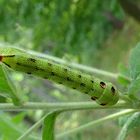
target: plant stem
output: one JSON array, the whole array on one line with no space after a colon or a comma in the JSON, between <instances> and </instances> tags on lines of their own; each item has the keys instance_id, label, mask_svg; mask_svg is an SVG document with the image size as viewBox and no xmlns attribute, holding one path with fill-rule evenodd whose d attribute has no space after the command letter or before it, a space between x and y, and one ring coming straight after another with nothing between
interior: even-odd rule
<instances>
[{"instance_id":1,"label":"plant stem","mask_svg":"<svg viewBox=\"0 0 140 140\"><path fill-rule=\"evenodd\" d=\"M59 103L48 103L32 102L28 102L21 106L16 106L11 103L1 103L0 106L0 110L7 111L15 111L32 110L44 110L63 109L76 110L93 109L132 109L136 108L139 109L140 107L134 107L130 104L122 103L121 102L113 106L101 106L95 103L91 102L71 102L61 103L63 102Z\"/></svg>"},{"instance_id":2,"label":"plant stem","mask_svg":"<svg viewBox=\"0 0 140 140\"><path fill-rule=\"evenodd\" d=\"M83 131L84 130L93 126L95 126L103 123L109 120L112 120L118 118L118 117L126 115L131 114L140 110L140 109L131 109L127 110L115 113L107 116L100 119L98 119L94 121L87 123L76 128L71 129L73 130L66 131L60 134L57 134L56 136L57 138L61 138L69 135L72 134Z\"/></svg>"},{"instance_id":3,"label":"plant stem","mask_svg":"<svg viewBox=\"0 0 140 140\"><path fill-rule=\"evenodd\" d=\"M88 72L94 74L92 73L97 74L102 76L106 76L114 79L117 79L119 75L119 73L114 73L103 70L102 70L88 66L82 65L83 64L78 64L73 62L67 61L60 58L56 57L50 55L37 52L36 52L32 50L28 50L28 52L34 55L41 57L43 57L47 59L51 60L64 65L69 66L73 68L74 68ZM5 45L10 47L14 47L21 48L18 46L12 45L7 43L3 43L1 44L0 42L0 45L5 44ZM129 78L124 76L125 79L128 80L129 80Z\"/></svg>"},{"instance_id":4,"label":"plant stem","mask_svg":"<svg viewBox=\"0 0 140 140\"><path fill-rule=\"evenodd\" d=\"M56 62L64 65L69 66L72 68L74 68L85 71L91 73L97 74L102 76L106 76L111 78L116 79L118 78L118 74L117 73L113 73L103 70L102 70L95 68L87 66L80 64L78 64L73 62L69 62L60 58L49 55L47 55L40 53L32 51L28 51L31 53L35 55L41 56L45 58Z\"/></svg>"},{"instance_id":5,"label":"plant stem","mask_svg":"<svg viewBox=\"0 0 140 140\"><path fill-rule=\"evenodd\" d=\"M102 70L95 68L83 65L82 64L70 63L69 65L72 67L76 68L80 70L83 70L87 72L97 74L103 76L109 77L115 79L117 79L118 75L117 73L113 73L103 70Z\"/></svg>"},{"instance_id":6,"label":"plant stem","mask_svg":"<svg viewBox=\"0 0 140 140\"><path fill-rule=\"evenodd\" d=\"M40 126L41 126L42 123L45 118L48 114L45 115L37 122L24 133L22 133L24 134L20 136L17 140L25 140L25 138L26 138L34 131Z\"/></svg>"},{"instance_id":7,"label":"plant stem","mask_svg":"<svg viewBox=\"0 0 140 140\"><path fill-rule=\"evenodd\" d=\"M43 57L52 61L55 61L57 63L68 66L72 68L81 70L88 73L95 74L102 76L104 76L115 79L116 80L117 80L119 76L124 77L122 78L127 80L125 81L130 81L132 80L128 77L119 73L114 73L107 71L103 70L88 66L81 64L76 63L64 60L60 58L52 56L47 54L48 55L40 53L33 51L28 51L31 53L35 55Z\"/></svg>"},{"instance_id":8,"label":"plant stem","mask_svg":"<svg viewBox=\"0 0 140 140\"><path fill-rule=\"evenodd\" d=\"M128 104L132 104L132 101L134 100L132 100L126 95L121 94L123 93L119 93L119 98L126 102Z\"/></svg>"}]
</instances>

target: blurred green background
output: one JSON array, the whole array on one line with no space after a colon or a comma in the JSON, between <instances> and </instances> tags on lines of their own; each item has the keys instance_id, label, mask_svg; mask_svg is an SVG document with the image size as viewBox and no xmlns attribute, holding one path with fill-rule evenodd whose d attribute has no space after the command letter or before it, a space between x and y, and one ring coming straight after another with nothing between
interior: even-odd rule
<instances>
[{"instance_id":1,"label":"blurred green background","mask_svg":"<svg viewBox=\"0 0 140 140\"><path fill-rule=\"evenodd\" d=\"M140 4L139 0L134 1L132 0L108 0L104 1L94 0L40 0L32 0L28 1L22 0L8 0L10 1L0 0L0 43L7 42L13 45L20 46L21 48L30 49L47 54L53 55L64 59L71 62L79 63L101 69L114 72L118 72L118 66L121 62L127 66L127 62L130 49L136 45L136 43L140 41ZM55 84L46 80L45 80L15 72L12 72L12 77L15 81L15 83L22 95L27 95L29 101L52 102L83 101L89 101L89 98L77 92ZM63 131L66 129L71 129L89 121L99 118L114 111L105 111L101 110L95 111L91 110L89 111L77 111L63 114L57 118L56 130L58 133ZM110 122L97 127L96 129L91 129L81 133L79 133L65 140L94 140L105 140L111 140L116 136L119 131L118 122ZM31 111L22 113L20 123L22 122L22 126L18 126L25 129L39 119L43 113L42 111ZM136 140L138 137L138 131L136 131L128 137L128 140ZM16 117L20 113L9 114L5 114L2 112L4 118L9 116ZM0 127L0 134L3 135L3 129ZM2 123L2 118L0 118L0 123Z\"/></svg>"}]
</instances>

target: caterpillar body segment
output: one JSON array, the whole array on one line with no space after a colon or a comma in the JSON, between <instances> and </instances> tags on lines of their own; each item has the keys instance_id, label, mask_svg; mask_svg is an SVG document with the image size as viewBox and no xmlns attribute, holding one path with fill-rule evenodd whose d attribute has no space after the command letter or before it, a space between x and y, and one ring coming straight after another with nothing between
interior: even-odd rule
<instances>
[{"instance_id":1,"label":"caterpillar body segment","mask_svg":"<svg viewBox=\"0 0 140 140\"><path fill-rule=\"evenodd\" d=\"M23 72L29 74L35 75L55 82L77 90L83 93L90 95L92 100L94 100L99 104L103 106L112 105L116 104L119 99L119 94L115 86L111 83L107 83L95 77L90 76L92 75L85 74L81 72L65 66L46 59L40 58L25 51L23 51L16 49L14 53L14 48L9 48L10 50L7 54L7 51L1 51L5 49L0 48L0 61L6 65L10 68L14 70Z\"/></svg>"}]
</instances>

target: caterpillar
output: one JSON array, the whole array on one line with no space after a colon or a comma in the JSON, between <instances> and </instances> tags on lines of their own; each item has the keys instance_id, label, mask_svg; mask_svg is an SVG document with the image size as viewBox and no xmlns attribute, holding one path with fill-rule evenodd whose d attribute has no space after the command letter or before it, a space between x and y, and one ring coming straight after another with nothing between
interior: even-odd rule
<instances>
[{"instance_id":1,"label":"caterpillar","mask_svg":"<svg viewBox=\"0 0 140 140\"><path fill-rule=\"evenodd\" d=\"M26 73L30 75L32 74L33 75L41 77L66 86L77 90L90 96L92 100L96 101L99 105L106 106L110 106L116 104L119 99L119 93L115 86L112 83L108 82L104 82L104 81L90 75L74 69L70 68L66 66L47 59L41 58L29 53L28 51L22 50L15 48L6 48L2 47L4 48L0 48L0 62L4 63L5 65L14 70Z\"/></svg>"}]
</instances>

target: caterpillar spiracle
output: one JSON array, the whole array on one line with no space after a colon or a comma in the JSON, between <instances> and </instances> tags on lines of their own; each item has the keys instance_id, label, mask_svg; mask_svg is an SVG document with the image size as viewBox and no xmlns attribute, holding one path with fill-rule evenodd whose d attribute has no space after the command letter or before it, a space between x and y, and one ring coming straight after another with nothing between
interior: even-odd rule
<instances>
[{"instance_id":1,"label":"caterpillar spiracle","mask_svg":"<svg viewBox=\"0 0 140 140\"><path fill-rule=\"evenodd\" d=\"M22 50L15 48L7 48L1 47L0 50L0 61L6 65L10 68L14 70L41 77L66 86L77 90L90 96L92 100L94 100L99 104L103 106L110 106L116 104L119 99L119 93L115 86L112 83L108 82L104 82L104 81L90 75L84 73L80 71L70 68L66 66L47 59L41 58L35 55L31 54L27 51Z\"/></svg>"}]
</instances>

